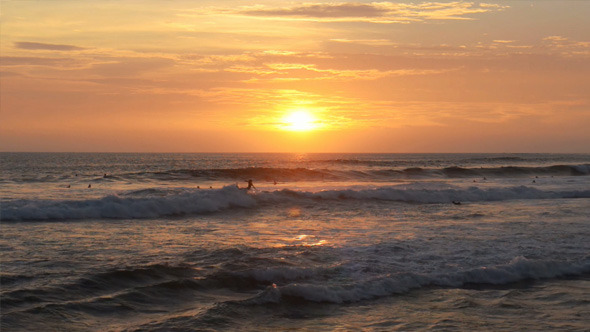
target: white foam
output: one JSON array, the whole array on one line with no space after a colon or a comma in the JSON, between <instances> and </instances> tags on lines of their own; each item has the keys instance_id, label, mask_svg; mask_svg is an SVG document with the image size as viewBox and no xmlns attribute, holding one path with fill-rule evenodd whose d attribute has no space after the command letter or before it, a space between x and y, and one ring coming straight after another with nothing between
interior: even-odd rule
<instances>
[{"instance_id":1,"label":"white foam","mask_svg":"<svg viewBox=\"0 0 590 332\"><path fill-rule=\"evenodd\" d=\"M297 297L314 302L329 302L334 303L353 302L397 294L405 293L411 290L426 286L461 287L468 284L499 285L512 283L530 279L544 279L574 275L578 275L590 272L590 260L579 263L536 260L532 260L519 256L507 264L437 275L430 275L414 273L407 273L394 275L342 285L326 285L311 283L293 283L278 288L281 296ZM272 289L272 301L277 301L276 290Z\"/></svg>"},{"instance_id":2,"label":"white foam","mask_svg":"<svg viewBox=\"0 0 590 332\"><path fill-rule=\"evenodd\" d=\"M273 206L313 199L319 204L323 201L340 200L344 199L396 201L414 203L449 203L453 201L471 202L533 199L590 198L590 190L549 191L525 186L490 188L468 187L470 188L430 186L417 187L409 185L365 188L327 190L317 192L288 190L264 191L251 195L233 186L227 186L221 189L191 189L178 193L178 189L172 189L167 196L134 197L111 195L98 199L58 201L52 200L16 200L2 203L0 218L5 221L90 219L103 218L109 219L152 218L167 216L216 212L234 207L244 208L264 204Z\"/></svg>"},{"instance_id":3,"label":"white foam","mask_svg":"<svg viewBox=\"0 0 590 332\"><path fill-rule=\"evenodd\" d=\"M250 207L256 204L255 200L243 190L239 190L234 186L228 186L221 189L210 189L188 190L184 193L160 197L130 198L123 198L115 195L111 195L103 198L78 201L21 200L3 203L1 216L2 220L56 220L105 218L110 219L145 218L152 218L166 216L214 212L234 207Z\"/></svg>"},{"instance_id":4,"label":"white foam","mask_svg":"<svg viewBox=\"0 0 590 332\"><path fill-rule=\"evenodd\" d=\"M540 279L553 278L568 275L576 275L590 271L590 260L580 264L573 264L569 262L555 261L531 260L519 255L507 264L489 267L483 267L467 271L454 276L452 275L447 278L441 277L441 280L445 280L441 284L447 286L459 286L468 283L473 283L477 284L481 283L498 285L510 283L528 279Z\"/></svg>"}]
</instances>

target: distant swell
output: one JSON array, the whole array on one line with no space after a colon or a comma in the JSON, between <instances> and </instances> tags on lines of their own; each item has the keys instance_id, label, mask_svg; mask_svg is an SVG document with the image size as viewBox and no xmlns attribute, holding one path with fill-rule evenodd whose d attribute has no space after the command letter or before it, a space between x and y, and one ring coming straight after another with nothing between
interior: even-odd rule
<instances>
[{"instance_id":1,"label":"distant swell","mask_svg":"<svg viewBox=\"0 0 590 332\"><path fill-rule=\"evenodd\" d=\"M590 190L574 191L545 191L530 187L524 186L501 188L495 188L483 189L476 187L472 187L465 189L406 189L402 186L394 187L383 187L375 189L355 190L328 190L315 193L294 191L286 189L281 191L273 192L270 200L276 199L276 196L282 195L286 200L290 197L295 197L321 199L349 199L393 201L413 203L449 203L453 201L473 202L486 201L498 201L520 199L548 199L571 198L590 198Z\"/></svg>"},{"instance_id":2,"label":"distant swell","mask_svg":"<svg viewBox=\"0 0 590 332\"><path fill-rule=\"evenodd\" d=\"M464 168L455 166L443 168L412 168L398 169L394 167L386 168L384 162L370 162L349 160L341 161L336 160L337 163L341 163L365 166L380 166L376 169L343 170L296 168L273 168L255 167L231 169L189 169L155 173L154 176L184 179L188 176L206 180L221 180L242 181L248 179L270 182L277 181L313 181L344 180L387 180L421 178L453 178L476 177L500 177L545 176L581 176L590 174L590 164L572 165L558 165L543 167L533 167L515 166L480 168Z\"/></svg>"},{"instance_id":3,"label":"distant swell","mask_svg":"<svg viewBox=\"0 0 590 332\"><path fill-rule=\"evenodd\" d=\"M309 168L301 167L293 168L271 167L220 168L188 169L175 169L153 172L147 171L109 174L105 177L97 175L87 175L84 179L96 184L103 183L164 181L168 182L187 181L200 182L204 181L233 182L242 182L251 178L256 182L287 182L320 181L387 181L409 179L486 178L510 178L542 176L585 176L590 175L590 164L539 166L535 167L531 166L467 167L452 166L448 167L407 167L413 164L385 161L366 161L354 160L335 160L320 162L321 168ZM65 175L46 175L38 177L12 179L8 182L23 183L46 183L55 182L59 183L75 181L70 177Z\"/></svg>"},{"instance_id":4,"label":"distant swell","mask_svg":"<svg viewBox=\"0 0 590 332\"><path fill-rule=\"evenodd\" d=\"M356 190L329 190L317 192L298 191L286 189L274 191L262 192L252 195L233 186L228 186L221 189L192 189L181 193L173 192L169 195L137 198L123 196L108 196L101 199L74 201L24 200L3 202L0 212L2 221L43 220L100 219L141 219L217 212L233 208L249 208L259 206L286 204L308 200L322 201L345 200L370 200L415 203L449 203L453 201L471 202L531 199L590 198L590 190L564 191L547 191L525 186L483 189L474 187L464 189L454 188L434 188L424 189L401 186L393 186Z\"/></svg>"},{"instance_id":5,"label":"distant swell","mask_svg":"<svg viewBox=\"0 0 590 332\"><path fill-rule=\"evenodd\" d=\"M247 168L227 169L208 169L180 170L170 171L169 174L186 174L191 176L208 180L224 180L222 179L243 181L249 179L254 179L268 182L277 180L286 181L286 180L293 181L333 179L337 177L328 170L316 170L304 168L276 168L254 167Z\"/></svg>"}]
</instances>

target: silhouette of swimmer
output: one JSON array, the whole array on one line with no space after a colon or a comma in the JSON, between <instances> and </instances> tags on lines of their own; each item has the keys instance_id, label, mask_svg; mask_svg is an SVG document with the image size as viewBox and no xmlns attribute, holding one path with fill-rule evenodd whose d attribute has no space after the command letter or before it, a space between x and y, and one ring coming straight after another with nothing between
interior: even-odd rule
<instances>
[{"instance_id":1,"label":"silhouette of swimmer","mask_svg":"<svg viewBox=\"0 0 590 332\"><path fill-rule=\"evenodd\" d=\"M256 188L253 184L252 180L251 179L246 181L248 183L248 187L245 189L250 190L252 188L256 189Z\"/></svg>"},{"instance_id":2,"label":"silhouette of swimmer","mask_svg":"<svg viewBox=\"0 0 590 332\"><path fill-rule=\"evenodd\" d=\"M461 202L459 201L453 201L451 202L455 205L461 205Z\"/></svg>"},{"instance_id":3,"label":"silhouette of swimmer","mask_svg":"<svg viewBox=\"0 0 590 332\"><path fill-rule=\"evenodd\" d=\"M91 188L91 184L90 185L89 183L88 188Z\"/></svg>"}]
</instances>

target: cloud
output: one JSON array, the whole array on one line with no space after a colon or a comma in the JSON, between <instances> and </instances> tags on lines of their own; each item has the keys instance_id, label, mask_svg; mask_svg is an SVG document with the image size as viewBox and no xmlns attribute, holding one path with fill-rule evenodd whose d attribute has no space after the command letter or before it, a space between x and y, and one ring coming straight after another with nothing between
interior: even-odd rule
<instances>
[{"instance_id":1,"label":"cloud","mask_svg":"<svg viewBox=\"0 0 590 332\"><path fill-rule=\"evenodd\" d=\"M402 3L384 2L362 3L349 2L339 3L311 3L289 7L275 8L260 5L240 8L235 13L247 16L271 18L279 18L333 22L343 21L348 22L393 23L406 23L429 20L447 20L470 19L467 15L483 13L502 10L509 7L495 4L476 4L457 1L445 3L434 2L418 3Z\"/></svg>"},{"instance_id":2,"label":"cloud","mask_svg":"<svg viewBox=\"0 0 590 332\"><path fill-rule=\"evenodd\" d=\"M134 78L146 76L151 77L159 70L172 67L176 63L172 60L167 58L151 57L153 58L135 58L130 57L126 58L120 58L109 62L92 64L94 65L89 70L89 74L96 75L103 77L113 78L130 77Z\"/></svg>"},{"instance_id":3,"label":"cloud","mask_svg":"<svg viewBox=\"0 0 590 332\"><path fill-rule=\"evenodd\" d=\"M60 44L53 44L33 42L15 42L14 44L16 48L30 50L40 50L63 51L71 51L84 50L85 48L80 47L72 45Z\"/></svg>"},{"instance_id":4,"label":"cloud","mask_svg":"<svg viewBox=\"0 0 590 332\"><path fill-rule=\"evenodd\" d=\"M543 41L547 43L555 48L561 48L561 49L565 48L582 50L586 50L590 49L590 42L578 41L571 40L568 38L561 36L550 36L543 38Z\"/></svg>"},{"instance_id":5,"label":"cloud","mask_svg":"<svg viewBox=\"0 0 590 332\"><path fill-rule=\"evenodd\" d=\"M0 77L4 78L9 77L19 77L23 75L21 74L16 72L8 71L4 71L0 70Z\"/></svg>"},{"instance_id":6,"label":"cloud","mask_svg":"<svg viewBox=\"0 0 590 332\"><path fill-rule=\"evenodd\" d=\"M273 9L265 9L265 8L250 10L245 10L241 12L244 14L254 16L293 16L302 17L325 18L343 18L366 17L380 17L384 16L389 12L386 8L372 4L344 3L339 4L308 4L297 7Z\"/></svg>"},{"instance_id":7,"label":"cloud","mask_svg":"<svg viewBox=\"0 0 590 332\"><path fill-rule=\"evenodd\" d=\"M76 60L68 58L55 58L33 57L18 57L4 56L0 57L2 66L46 66L65 67L69 67L79 64Z\"/></svg>"},{"instance_id":8,"label":"cloud","mask_svg":"<svg viewBox=\"0 0 590 332\"><path fill-rule=\"evenodd\" d=\"M254 74L258 76L252 78L247 82L262 81L260 80L277 81L321 80L335 80L339 81L362 80L374 80L387 77L401 76L430 75L441 74L456 70L459 68L430 69L421 69L407 68L392 70L366 69L346 69L320 68L314 64L292 63L266 63L259 67L249 66L235 66L225 69L227 71Z\"/></svg>"},{"instance_id":9,"label":"cloud","mask_svg":"<svg viewBox=\"0 0 590 332\"><path fill-rule=\"evenodd\" d=\"M329 40L332 42L342 43L355 44L373 46L393 46L397 45L397 44L387 39L358 39L338 38L334 38Z\"/></svg>"}]
</instances>

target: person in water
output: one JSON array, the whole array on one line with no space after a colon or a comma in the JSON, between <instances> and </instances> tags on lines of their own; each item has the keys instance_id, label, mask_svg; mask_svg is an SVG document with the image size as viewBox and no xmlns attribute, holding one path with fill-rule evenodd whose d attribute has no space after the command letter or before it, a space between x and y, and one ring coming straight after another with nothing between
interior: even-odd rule
<instances>
[{"instance_id":1,"label":"person in water","mask_svg":"<svg viewBox=\"0 0 590 332\"><path fill-rule=\"evenodd\" d=\"M245 189L250 190L252 188L256 189L256 188L253 184L253 183L251 179L245 182L249 183L248 184L248 187Z\"/></svg>"}]
</instances>

